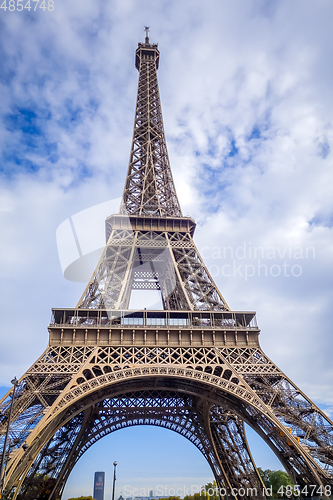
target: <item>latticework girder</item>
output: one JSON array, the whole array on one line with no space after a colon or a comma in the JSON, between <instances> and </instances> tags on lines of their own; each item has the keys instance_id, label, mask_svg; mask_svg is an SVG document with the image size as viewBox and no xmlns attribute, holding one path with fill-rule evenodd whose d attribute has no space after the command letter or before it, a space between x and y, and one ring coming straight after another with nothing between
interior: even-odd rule
<instances>
[{"instance_id":1,"label":"latticework girder","mask_svg":"<svg viewBox=\"0 0 333 500\"><path fill-rule=\"evenodd\" d=\"M54 491L55 496L64 485L73 467L86 450L101 438L117 430L136 425L150 425L159 426L179 433L188 439L201 451L212 467L218 468L214 461L214 456L207 438L203 430L202 425L195 412L196 401L194 397L182 395L172 391L159 390L141 391L128 393L120 397L107 398L84 411L89 413L90 417L83 427L83 431L80 435L66 460L62 460L63 466Z\"/></svg>"},{"instance_id":2,"label":"latticework girder","mask_svg":"<svg viewBox=\"0 0 333 500\"><path fill-rule=\"evenodd\" d=\"M137 53L139 77L135 118L133 136L130 159L121 208L121 213L139 215L152 215L178 217L182 216L172 177L166 145L157 76L157 69L159 56L158 45L140 44Z\"/></svg>"},{"instance_id":3,"label":"latticework girder","mask_svg":"<svg viewBox=\"0 0 333 500\"><path fill-rule=\"evenodd\" d=\"M160 290L165 309L172 310L229 310L228 306L215 285L200 256L189 232L126 231L113 229L99 264L78 305L83 308L128 309L132 289L155 289Z\"/></svg>"}]
</instances>

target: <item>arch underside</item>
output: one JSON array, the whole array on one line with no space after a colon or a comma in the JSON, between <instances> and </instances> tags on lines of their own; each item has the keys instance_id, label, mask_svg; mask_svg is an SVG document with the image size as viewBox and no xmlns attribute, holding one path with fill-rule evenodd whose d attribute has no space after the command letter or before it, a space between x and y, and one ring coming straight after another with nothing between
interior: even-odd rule
<instances>
[{"instance_id":1,"label":"arch underside","mask_svg":"<svg viewBox=\"0 0 333 500\"><path fill-rule=\"evenodd\" d=\"M333 484L330 472L333 462L332 427L330 422L264 355L259 348L232 349L169 347L50 347L21 380L14 406L12 434L21 437L8 462L7 473L7 489L21 491L19 498L28 499L31 491L34 498L43 499L43 491L61 492L71 470L88 447L105 434L130 425L146 424L164 426L182 434L195 444L206 458L219 485L240 488L245 484L253 486L259 483L243 429L243 422L249 424L268 444L297 484ZM11 399L7 397L2 402L2 431L5 427L5 417ZM286 425L303 432L300 442L286 429ZM29 446L28 451L23 454L21 446L25 438ZM42 478L48 475L49 483L41 489Z\"/></svg>"},{"instance_id":2,"label":"arch underside","mask_svg":"<svg viewBox=\"0 0 333 500\"><path fill-rule=\"evenodd\" d=\"M136 425L152 425L162 427L177 432L194 444L208 461L219 487L255 489L258 493L258 498L262 498L262 485L247 445L243 421L230 410L216 405L207 404L207 400L195 395L168 389L155 387L155 389L140 389L115 396L105 397L100 401L101 394L96 394L96 400L77 414L55 433L37 457L24 482L17 499L39 498L36 494L39 488L42 495L44 476L50 478L47 487L51 494L47 497L53 500L60 497L71 471L83 454L98 440L117 430Z\"/></svg>"}]
</instances>

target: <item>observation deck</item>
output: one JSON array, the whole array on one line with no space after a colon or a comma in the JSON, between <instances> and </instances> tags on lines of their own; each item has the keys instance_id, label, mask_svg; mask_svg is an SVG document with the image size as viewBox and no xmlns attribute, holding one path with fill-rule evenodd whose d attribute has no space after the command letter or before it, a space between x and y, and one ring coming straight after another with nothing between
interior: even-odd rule
<instances>
[{"instance_id":1,"label":"observation deck","mask_svg":"<svg viewBox=\"0 0 333 500\"><path fill-rule=\"evenodd\" d=\"M114 345L199 346L238 346L259 345L258 338L260 331L257 325L255 312L207 311L123 310L90 309L52 309L52 318L49 327L50 345L63 345Z\"/></svg>"},{"instance_id":2,"label":"observation deck","mask_svg":"<svg viewBox=\"0 0 333 500\"><path fill-rule=\"evenodd\" d=\"M196 224L192 218L188 217L167 217L148 215L144 215L140 216L136 215L129 215L113 214L106 218L105 224L106 234L107 242L113 229L121 230L144 231L173 232L188 232L193 237L196 226Z\"/></svg>"}]
</instances>

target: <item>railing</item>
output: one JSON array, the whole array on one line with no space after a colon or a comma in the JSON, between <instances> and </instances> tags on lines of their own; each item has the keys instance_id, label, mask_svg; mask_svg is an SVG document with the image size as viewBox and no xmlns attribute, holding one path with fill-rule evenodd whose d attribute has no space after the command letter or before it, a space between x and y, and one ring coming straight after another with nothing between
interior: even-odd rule
<instances>
[{"instance_id":1,"label":"railing","mask_svg":"<svg viewBox=\"0 0 333 500\"><path fill-rule=\"evenodd\" d=\"M156 328L157 327L203 329L203 328L220 329L257 329L256 317L254 312L233 312L229 311L225 312L207 311L160 311L142 310L138 311L126 310L82 309L52 309L51 326L72 326L74 327L95 326L99 328L134 327Z\"/></svg>"}]
</instances>

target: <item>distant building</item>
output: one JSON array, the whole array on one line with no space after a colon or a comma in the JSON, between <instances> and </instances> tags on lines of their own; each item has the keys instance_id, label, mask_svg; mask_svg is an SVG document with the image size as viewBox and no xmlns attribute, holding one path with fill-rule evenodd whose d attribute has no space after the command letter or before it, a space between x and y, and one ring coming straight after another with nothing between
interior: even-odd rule
<instances>
[{"instance_id":1,"label":"distant building","mask_svg":"<svg viewBox=\"0 0 333 500\"><path fill-rule=\"evenodd\" d=\"M94 481L94 491L93 496L95 500L104 500L104 494L105 476L105 472L95 472Z\"/></svg>"}]
</instances>

